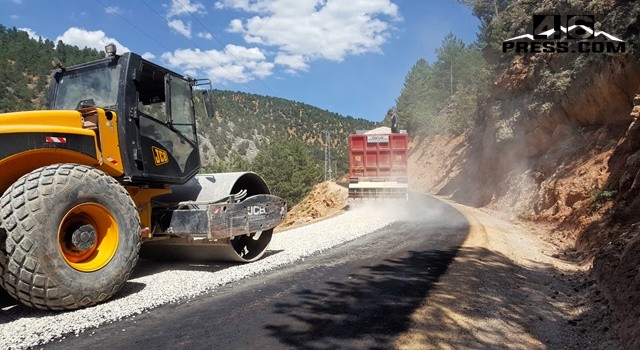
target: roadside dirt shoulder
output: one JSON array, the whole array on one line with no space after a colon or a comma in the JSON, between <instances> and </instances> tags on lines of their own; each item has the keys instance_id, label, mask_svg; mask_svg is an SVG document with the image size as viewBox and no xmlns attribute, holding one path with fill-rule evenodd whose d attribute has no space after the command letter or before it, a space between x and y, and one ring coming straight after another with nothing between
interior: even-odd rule
<instances>
[{"instance_id":1,"label":"roadside dirt shoulder","mask_svg":"<svg viewBox=\"0 0 640 350\"><path fill-rule=\"evenodd\" d=\"M340 185L332 181L326 181L315 186L305 198L291 208L287 215L286 219L275 230L276 233L314 223L337 215L343 213L347 204L348 191L346 187Z\"/></svg>"},{"instance_id":2,"label":"roadside dirt shoulder","mask_svg":"<svg viewBox=\"0 0 640 350\"><path fill-rule=\"evenodd\" d=\"M413 315L411 328L396 340L396 349L486 349L618 349L618 343L611 331L609 315L605 306L594 301L600 295L594 284L588 279L585 267L559 257L557 247L542 240L542 229L521 223L515 224L475 208L449 203L466 216L470 225L468 237L445 275L440 279L423 304Z\"/></svg>"}]
</instances>

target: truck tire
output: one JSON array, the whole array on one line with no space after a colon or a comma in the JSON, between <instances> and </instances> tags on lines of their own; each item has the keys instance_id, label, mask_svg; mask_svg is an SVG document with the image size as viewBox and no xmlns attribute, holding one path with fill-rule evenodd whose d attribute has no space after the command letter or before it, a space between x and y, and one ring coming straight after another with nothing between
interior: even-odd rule
<instances>
[{"instance_id":1,"label":"truck tire","mask_svg":"<svg viewBox=\"0 0 640 350\"><path fill-rule=\"evenodd\" d=\"M135 205L126 190L114 179L102 171L87 166L71 164L56 164L37 169L22 177L8 189L0 199L1 225L6 232L6 241L2 246L0 276L2 285L10 295L27 305L41 309L56 310L67 310L90 306L110 298L124 285L137 261L140 247L140 224Z\"/></svg>"}]
</instances>

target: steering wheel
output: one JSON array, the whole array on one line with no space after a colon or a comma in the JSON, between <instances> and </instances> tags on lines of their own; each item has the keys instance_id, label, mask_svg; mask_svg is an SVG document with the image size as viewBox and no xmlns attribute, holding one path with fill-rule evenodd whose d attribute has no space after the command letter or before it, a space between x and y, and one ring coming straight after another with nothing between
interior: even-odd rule
<instances>
[{"instance_id":1,"label":"steering wheel","mask_svg":"<svg viewBox=\"0 0 640 350\"><path fill-rule=\"evenodd\" d=\"M88 99L80 100L76 106L75 110L76 109L77 110L89 107L94 107L95 105L95 101L92 98Z\"/></svg>"}]
</instances>

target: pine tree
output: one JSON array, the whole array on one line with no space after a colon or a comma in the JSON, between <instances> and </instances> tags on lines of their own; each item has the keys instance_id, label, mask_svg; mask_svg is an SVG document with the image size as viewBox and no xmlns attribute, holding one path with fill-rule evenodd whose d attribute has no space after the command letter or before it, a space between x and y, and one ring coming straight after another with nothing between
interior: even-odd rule
<instances>
[{"instance_id":1,"label":"pine tree","mask_svg":"<svg viewBox=\"0 0 640 350\"><path fill-rule=\"evenodd\" d=\"M458 0L458 2L463 4L471 8L474 16L478 17L483 25L490 23L492 19L505 9L514 0Z\"/></svg>"},{"instance_id":2,"label":"pine tree","mask_svg":"<svg viewBox=\"0 0 640 350\"><path fill-rule=\"evenodd\" d=\"M320 167L312 156L308 145L301 141L297 140L289 140L287 141L272 141L268 146L258 153L252 164L252 170L260 174L264 177L270 188L273 194L280 196L286 200L290 207L300 201L311 189L316 184L320 181L322 173Z\"/></svg>"},{"instance_id":3,"label":"pine tree","mask_svg":"<svg viewBox=\"0 0 640 350\"><path fill-rule=\"evenodd\" d=\"M430 80L432 79L432 70L428 63L423 59L419 59L409 72L405 78L403 89L396 101L396 105L398 117L405 126L407 130L412 131L418 129L419 125L427 118L427 114L431 111L428 105Z\"/></svg>"},{"instance_id":4,"label":"pine tree","mask_svg":"<svg viewBox=\"0 0 640 350\"><path fill-rule=\"evenodd\" d=\"M406 77L403 89L396 101L397 114L402 124L410 132L419 130L437 133L442 132L461 132L473 126L477 108L477 95L485 91L488 83L490 81L484 60L477 45L466 45L451 32L443 40L441 46L436 49L437 61L431 66L423 59L418 60Z\"/></svg>"},{"instance_id":5,"label":"pine tree","mask_svg":"<svg viewBox=\"0 0 640 350\"><path fill-rule=\"evenodd\" d=\"M464 62L465 45L462 40L458 38L451 32L443 39L440 47L436 49L437 56L437 60L434 64L435 77L441 90L445 91L449 90L449 96L451 96L457 91L457 87L462 73L460 69Z\"/></svg>"}]
</instances>

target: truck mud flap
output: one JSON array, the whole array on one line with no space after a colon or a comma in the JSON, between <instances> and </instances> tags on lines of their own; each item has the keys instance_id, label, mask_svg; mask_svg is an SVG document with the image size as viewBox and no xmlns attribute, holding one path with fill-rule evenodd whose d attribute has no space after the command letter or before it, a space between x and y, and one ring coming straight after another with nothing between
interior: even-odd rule
<instances>
[{"instance_id":1,"label":"truck mud flap","mask_svg":"<svg viewBox=\"0 0 640 350\"><path fill-rule=\"evenodd\" d=\"M377 199L375 198L384 199L397 199L408 200L408 192L407 188L349 188L348 195L348 199Z\"/></svg>"}]
</instances>

